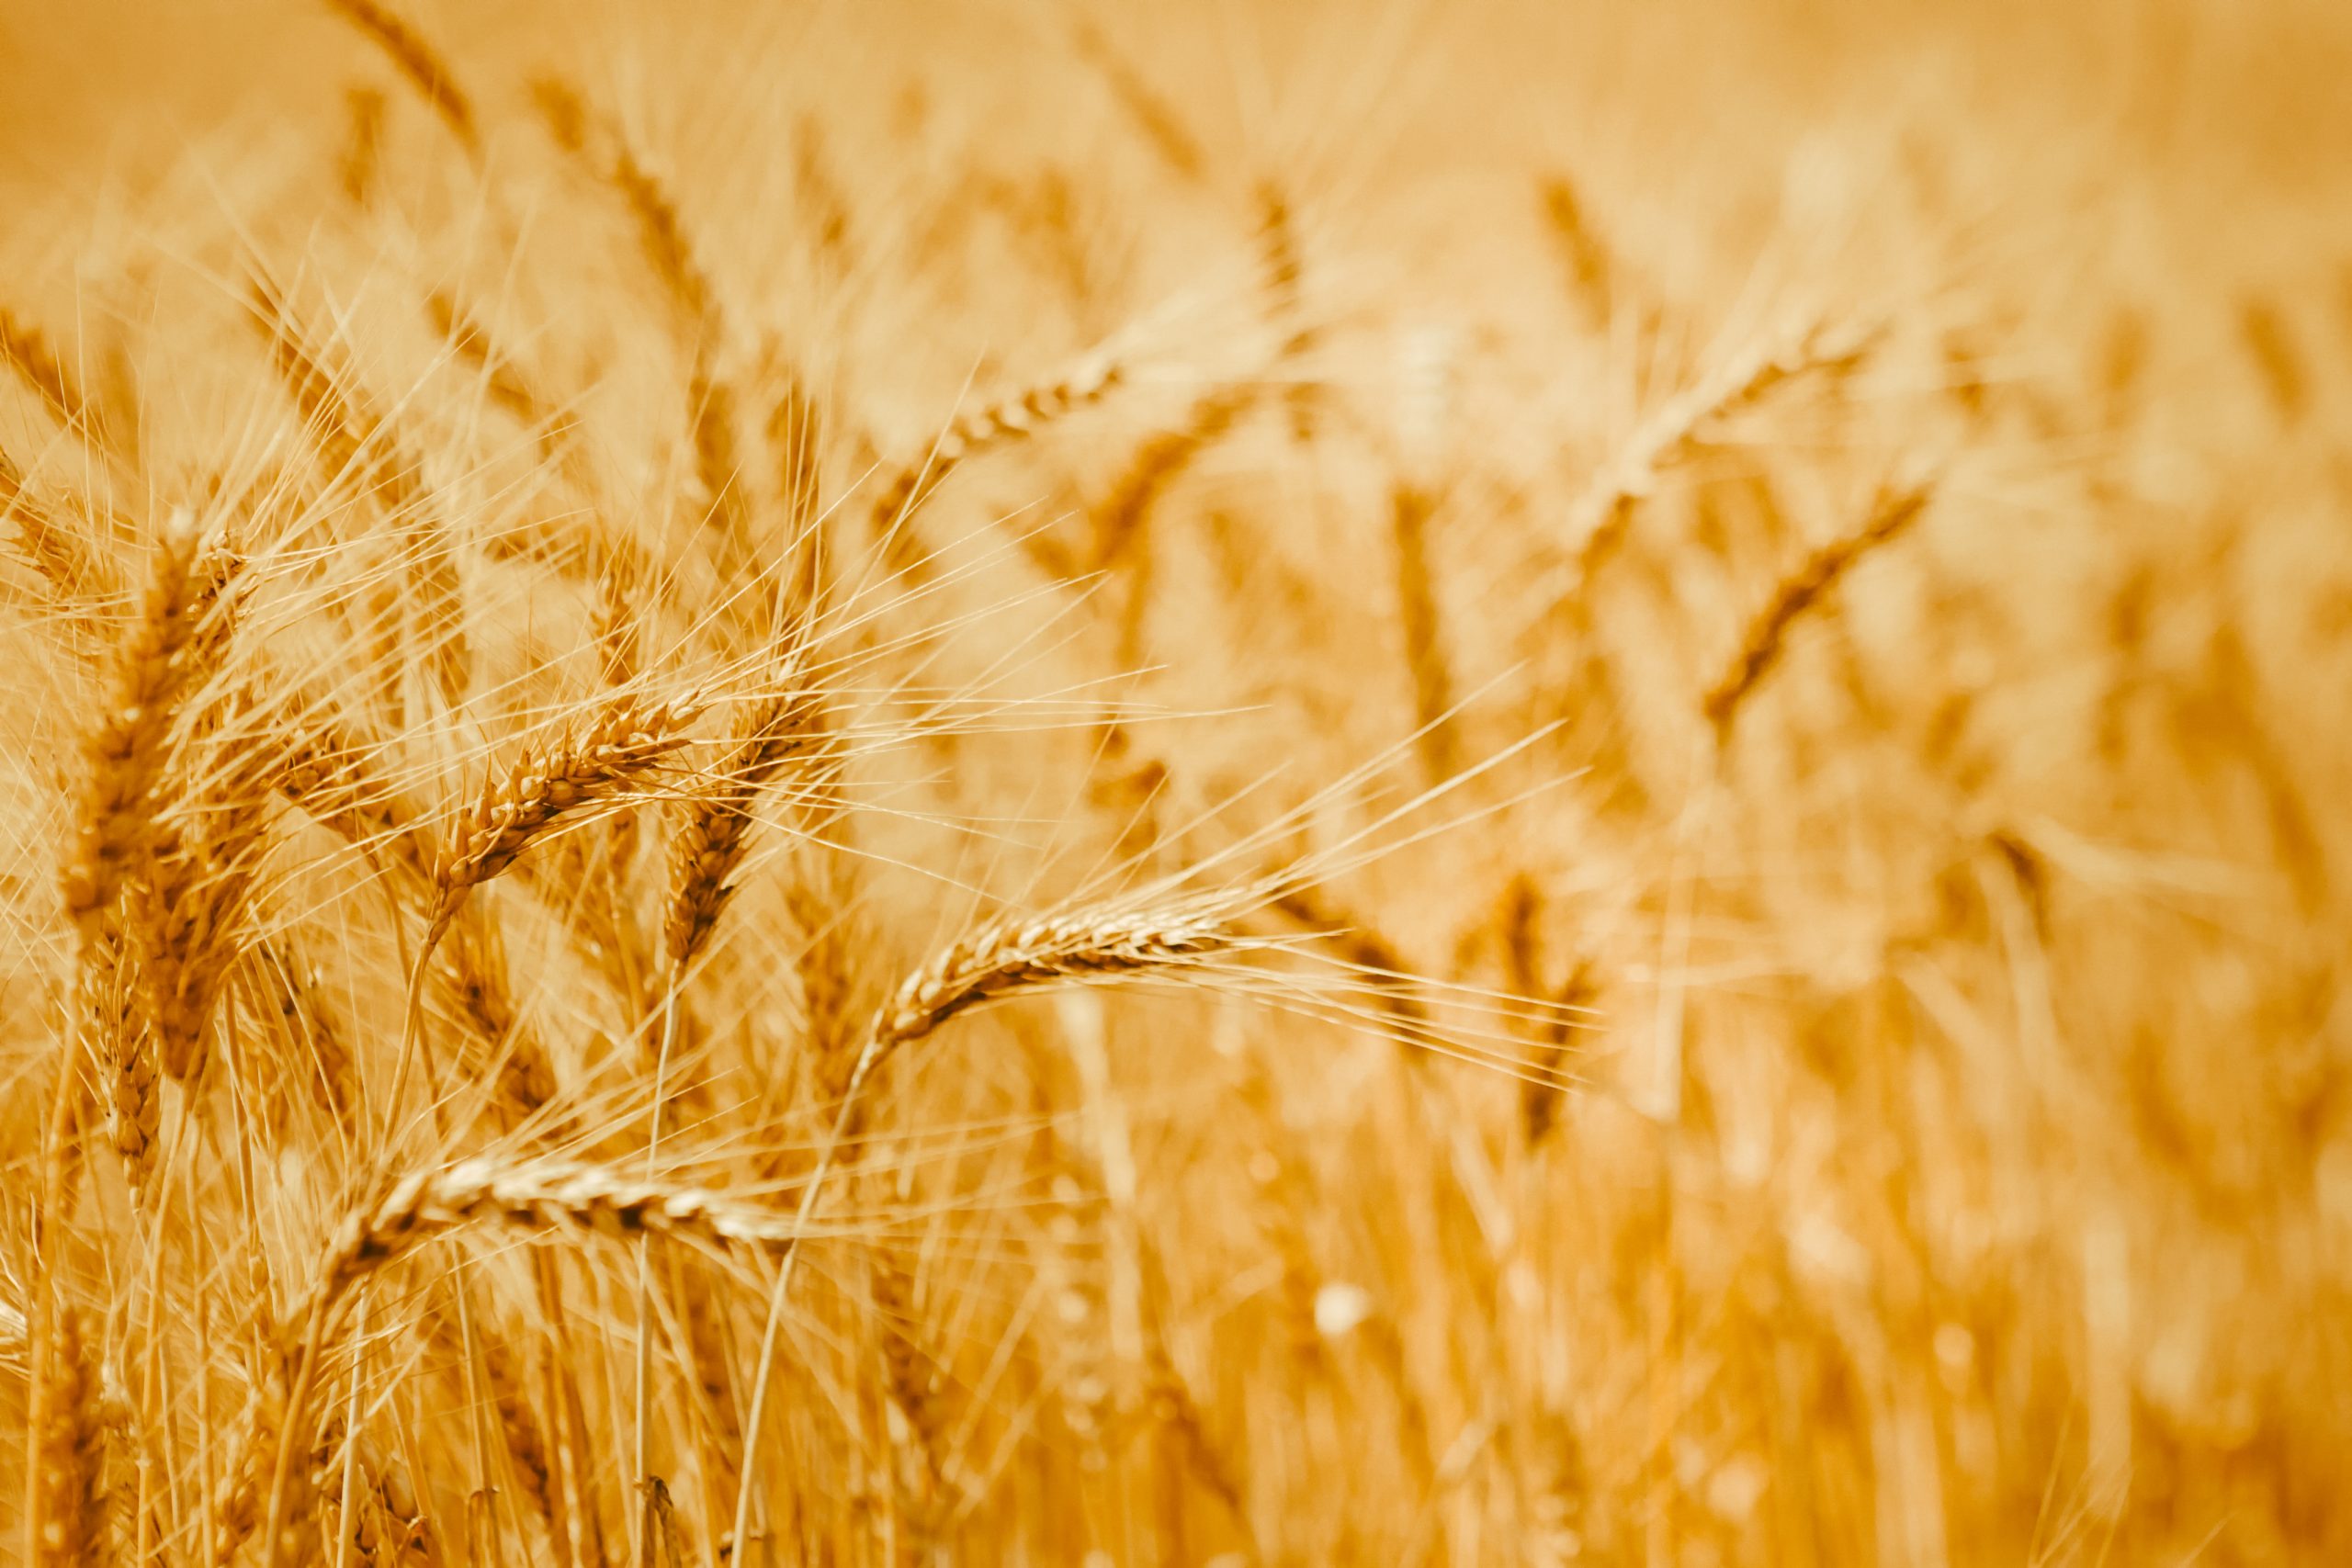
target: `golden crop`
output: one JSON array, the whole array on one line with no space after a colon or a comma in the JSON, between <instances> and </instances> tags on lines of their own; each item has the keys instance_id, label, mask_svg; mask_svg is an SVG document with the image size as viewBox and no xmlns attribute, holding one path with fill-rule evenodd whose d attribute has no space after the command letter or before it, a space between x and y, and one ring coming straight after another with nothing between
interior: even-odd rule
<instances>
[{"instance_id":1,"label":"golden crop","mask_svg":"<svg viewBox=\"0 0 2352 1568\"><path fill-rule=\"evenodd\" d=\"M1620 6L1531 0L874 0L824 3L23 0L0 9L0 1540L26 1564L1412 1563L2289 1563L2352 1554L2352 20L2303 0Z\"/></svg>"}]
</instances>

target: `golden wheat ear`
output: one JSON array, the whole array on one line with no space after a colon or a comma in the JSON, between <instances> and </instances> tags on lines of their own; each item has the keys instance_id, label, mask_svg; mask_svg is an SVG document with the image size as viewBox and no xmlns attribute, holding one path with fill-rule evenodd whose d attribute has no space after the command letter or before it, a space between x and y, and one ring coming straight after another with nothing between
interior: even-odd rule
<instances>
[{"instance_id":1,"label":"golden wheat ear","mask_svg":"<svg viewBox=\"0 0 2352 1568\"><path fill-rule=\"evenodd\" d=\"M194 569L199 536L192 513L175 513L158 544L141 615L119 651L104 705L85 743L85 771L77 827L62 875L65 910L88 942L94 941L134 863L152 841L154 791L165 759L171 726L190 670L184 655L197 631L200 605Z\"/></svg>"},{"instance_id":2,"label":"golden wheat ear","mask_svg":"<svg viewBox=\"0 0 2352 1568\"><path fill-rule=\"evenodd\" d=\"M44 1420L32 1434L31 1561L40 1568L90 1568L115 1559L110 1522L112 1499L107 1488L106 1421L102 1418L103 1376L98 1363L97 1320L85 1311L54 1307L46 1351Z\"/></svg>"},{"instance_id":3,"label":"golden wheat ear","mask_svg":"<svg viewBox=\"0 0 2352 1568\"><path fill-rule=\"evenodd\" d=\"M1791 628L1836 588L1863 558L1896 540L1916 525L1928 509L1933 487L1919 483L1882 493L1861 528L1820 548L1780 585L1773 597L1751 623L1740 648L1702 703L1703 711L1720 739L1727 741L1743 705L1779 661Z\"/></svg>"},{"instance_id":4,"label":"golden wheat ear","mask_svg":"<svg viewBox=\"0 0 2352 1568\"><path fill-rule=\"evenodd\" d=\"M1050 381L1022 389L956 420L925 454L901 463L883 483L870 513L871 525L894 572L920 575L927 558L910 535L911 517L923 502L961 465L992 450L1034 438L1054 422L1101 400L1122 383L1127 371L1122 360L1098 352Z\"/></svg>"},{"instance_id":5,"label":"golden wheat ear","mask_svg":"<svg viewBox=\"0 0 2352 1568\"><path fill-rule=\"evenodd\" d=\"M397 11L375 0L322 0L323 4L376 43L400 73L441 119L470 160L480 163L482 150L474 107L441 53Z\"/></svg>"},{"instance_id":6,"label":"golden wheat ear","mask_svg":"<svg viewBox=\"0 0 2352 1568\"><path fill-rule=\"evenodd\" d=\"M528 847L568 817L641 789L651 781L661 765L690 742L688 728L704 708L700 694L692 691L661 698L630 695L605 704L549 744L527 749L506 767L487 777L474 806L453 829L435 863L426 947L445 930L470 890L500 874Z\"/></svg>"}]
</instances>

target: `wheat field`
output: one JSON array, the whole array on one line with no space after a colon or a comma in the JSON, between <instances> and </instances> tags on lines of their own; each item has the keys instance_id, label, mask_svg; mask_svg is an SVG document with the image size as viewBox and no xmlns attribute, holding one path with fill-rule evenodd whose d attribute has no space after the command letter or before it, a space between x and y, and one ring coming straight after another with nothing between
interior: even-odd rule
<instances>
[{"instance_id":1,"label":"wheat field","mask_svg":"<svg viewBox=\"0 0 2352 1568\"><path fill-rule=\"evenodd\" d=\"M15 0L0 7L0 1541L26 1565L1039 1563L2260 1564L2352 1561L2352 16L2315 0L1541 3L1537 0L822 0L789 5L595 0Z\"/></svg>"}]
</instances>

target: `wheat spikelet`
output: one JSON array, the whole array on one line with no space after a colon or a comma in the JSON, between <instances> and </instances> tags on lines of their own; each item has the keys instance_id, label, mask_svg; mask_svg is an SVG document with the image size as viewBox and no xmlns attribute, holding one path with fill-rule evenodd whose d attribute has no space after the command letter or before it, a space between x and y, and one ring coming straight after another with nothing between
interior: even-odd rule
<instances>
[{"instance_id":1,"label":"wheat spikelet","mask_svg":"<svg viewBox=\"0 0 2352 1568\"><path fill-rule=\"evenodd\" d=\"M214 1542L213 1568L232 1568L244 1543L274 1522L274 1535L265 1542L265 1560L306 1560L316 1540L319 1496L308 1475L288 1473L283 1483L274 1483L273 1470L297 1443L308 1445L289 1400L281 1363L272 1357L267 1371L254 1384L226 1444L230 1459L218 1483L210 1508Z\"/></svg>"},{"instance_id":2,"label":"wheat spikelet","mask_svg":"<svg viewBox=\"0 0 2352 1568\"><path fill-rule=\"evenodd\" d=\"M649 600L656 599L662 583L662 570L653 554L628 535L600 526L592 536L589 549L594 573L594 598L590 615L590 632L596 649L599 678L608 689L630 684L639 673Z\"/></svg>"},{"instance_id":3,"label":"wheat spikelet","mask_svg":"<svg viewBox=\"0 0 2352 1568\"><path fill-rule=\"evenodd\" d=\"M1396 1032L1403 1043L1411 1043L1427 1017L1427 1009L1412 988L1411 967L1390 940L1356 913L1338 907L1328 891L1313 886L1283 888L1271 902L1271 908L1299 927L1327 941L1377 989L1382 1010L1398 1023Z\"/></svg>"},{"instance_id":4,"label":"wheat spikelet","mask_svg":"<svg viewBox=\"0 0 2352 1568\"><path fill-rule=\"evenodd\" d=\"M638 224L640 243L650 268L663 287L692 340L699 344L712 337L715 313L710 283L687 239L678 210L664 184L640 159L635 151L624 144L617 149L606 175L624 198Z\"/></svg>"},{"instance_id":5,"label":"wheat spikelet","mask_svg":"<svg viewBox=\"0 0 2352 1568\"><path fill-rule=\"evenodd\" d=\"M1204 177L1206 156L1174 108L1157 94L1127 62L1116 53L1100 30L1082 19L1073 27L1073 39L1081 56L1099 72L1122 107L1126 109L1163 163L1185 181L1197 183Z\"/></svg>"},{"instance_id":6,"label":"wheat spikelet","mask_svg":"<svg viewBox=\"0 0 2352 1568\"><path fill-rule=\"evenodd\" d=\"M1277 181L1261 181L1256 193L1262 270L1270 316L1283 333L1278 358L1293 363L1315 349L1323 334L1306 318L1303 308L1304 262L1295 212L1286 192ZM1313 442L1316 434L1318 389L1311 378L1295 378L1286 395L1294 438L1302 445Z\"/></svg>"},{"instance_id":7,"label":"wheat spikelet","mask_svg":"<svg viewBox=\"0 0 2352 1568\"><path fill-rule=\"evenodd\" d=\"M1099 570L1132 558L1155 502L1240 421L1261 394L1256 385L1215 389L1196 400L1181 426L1159 435L1139 447L1095 512L1094 567Z\"/></svg>"},{"instance_id":8,"label":"wheat spikelet","mask_svg":"<svg viewBox=\"0 0 2352 1568\"><path fill-rule=\"evenodd\" d=\"M462 362L474 372L495 403L540 439L542 454L552 453L560 422L556 412L508 355L503 352L482 322L447 289L437 288L426 292L426 309L435 327Z\"/></svg>"},{"instance_id":9,"label":"wheat spikelet","mask_svg":"<svg viewBox=\"0 0 2352 1568\"><path fill-rule=\"evenodd\" d=\"M372 87L355 85L345 91L345 134L337 160L338 179L345 196L355 207L365 209L374 198L381 167L387 101L383 93Z\"/></svg>"},{"instance_id":10,"label":"wheat spikelet","mask_svg":"<svg viewBox=\"0 0 2352 1568\"><path fill-rule=\"evenodd\" d=\"M469 903L458 911L433 954L440 964L435 977L440 990L495 1064L495 1101L507 1126L515 1125L555 1100L559 1087L551 1057L540 1036L517 1015L498 922L480 906Z\"/></svg>"},{"instance_id":11,"label":"wheat spikelet","mask_svg":"<svg viewBox=\"0 0 2352 1568\"><path fill-rule=\"evenodd\" d=\"M479 160L481 149L472 106L436 50L394 10L373 0L322 0L325 5L375 41L399 71L441 118L469 158Z\"/></svg>"},{"instance_id":12,"label":"wheat spikelet","mask_svg":"<svg viewBox=\"0 0 2352 1568\"><path fill-rule=\"evenodd\" d=\"M894 1250L886 1247L876 1253L871 1273L872 1302L882 1346L882 1364L892 1412L906 1428L901 1444L907 1453L900 1487L922 1535L934 1535L950 1497L942 1495L943 1488L953 1488L952 1467L945 1457L950 1436L948 1416L942 1403L942 1378L920 1340L922 1322L911 1276Z\"/></svg>"},{"instance_id":13,"label":"wheat spikelet","mask_svg":"<svg viewBox=\"0 0 2352 1568\"><path fill-rule=\"evenodd\" d=\"M927 966L909 976L876 1014L854 1076L862 1080L893 1051L925 1037L961 1013L981 1005L1063 983L1104 980L1172 967L1192 967L1238 949L1238 941L1221 921L1194 909L1177 908L1164 910L1086 910L1036 921L1002 923L987 928L941 953Z\"/></svg>"},{"instance_id":14,"label":"wheat spikelet","mask_svg":"<svg viewBox=\"0 0 2352 1568\"><path fill-rule=\"evenodd\" d=\"M266 848L258 812L264 796L222 788L200 809L199 831L154 855L151 872L133 886L126 901L127 923L135 935L141 990L164 1074L185 1083L201 1075L205 1057L205 1027L240 942L246 901Z\"/></svg>"},{"instance_id":15,"label":"wheat spikelet","mask_svg":"<svg viewBox=\"0 0 2352 1568\"><path fill-rule=\"evenodd\" d=\"M107 1113L114 1146L123 1160L131 1188L142 1193L150 1188L156 1144L160 1134L159 1061L136 998L141 980L118 922L109 920L95 945L86 950L77 974L77 993L73 1003L82 1058L99 1065L112 1075Z\"/></svg>"},{"instance_id":16,"label":"wheat spikelet","mask_svg":"<svg viewBox=\"0 0 2352 1568\"><path fill-rule=\"evenodd\" d=\"M645 261L667 297L676 321L697 363L723 334L709 279L690 242L676 205L666 185L626 138L593 118L575 88L557 77L540 77L532 83L533 98L554 141L567 152L582 161L620 196L634 220Z\"/></svg>"},{"instance_id":17,"label":"wheat spikelet","mask_svg":"<svg viewBox=\"0 0 2352 1568\"><path fill-rule=\"evenodd\" d=\"M2247 300L2239 312L2238 330L2280 423L2291 425L2301 419L2311 400L2310 378L2285 317L2272 302L2257 298Z\"/></svg>"},{"instance_id":18,"label":"wheat spikelet","mask_svg":"<svg viewBox=\"0 0 2352 1568\"><path fill-rule=\"evenodd\" d=\"M1703 701L1703 711L1720 737L1728 737L1741 705L1778 661L1790 627L1835 587L1860 558L1900 536L1922 515L1933 492L1931 487L1917 484L1881 494L1863 527L1818 549L1797 571L1783 581L1773 598L1750 625L1740 648Z\"/></svg>"},{"instance_id":19,"label":"wheat spikelet","mask_svg":"<svg viewBox=\"0 0 2352 1568\"><path fill-rule=\"evenodd\" d=\"M265 1109L281 1111L292 1080L299 1080L302 1095L330 1120L339 1124L354 1111L357 1088L351 1047L328 1004L318 971L290 938L263 936L250 946L244 974L259 1016L276 1022L279 1049L254 1054L265 1073L282 1066L285 1073L262 1097Z\"/></svg>"},{"instance_id":20,"label":"wheat spikelet","mask_svg":"<svg viewBox=\"0 0 2352 1568\"><path fill-rule=\"evenodd\" d=\"M380 1530L380 1537L368 1542L367 1561L438 1568L444 1560L437 1534L412 1480L406 1463L396 1455L371 1454L372 1444L360 1450L359 1461L369 1484L369 1523Z\"/></svg>"},{"instance_id":21,"label":"wheat spikelet","mask_svg":"<svg viewBox=\"0 0 2352 1568\"><path fill-rule=\"evenodd\" d=\"M379 776L375 763L379 749L346 726L336 700L307 693L289 705L272 787L322 825L371 856L381 852L419 886L430 886L433 867L423 845L416 811L392 784Z\"/></svg>"},{"instance_id":22,"label":"wheat spikelet","mask_svg":"<svg viewBox=\"0 0 2352 1568\"><path fill-rule=\"evenodd\" d=\"M569 814L642 787L660 765L688 742L685 728L701 711L700 696L691 692L656 700L632 694L608 702L551 742L528 748L503 769L487 777L474 807L454 828L434 867L435 899L428 919L428 948L454 917L470 889L498 875L526 849Z\"/></svg>"},{"instance_id":23,"label":"wheat spikelet","mask_svg":"<svg viewBox=\"0 0 2352 1568\"><path fill-rule=\"evenodd\" d=\"M852 204L846 189L834 175L826 154L823 127L814 117L802 117L795 136L795 182L797 193L815 219L808 226L813 230L820 256L837 270L846 272L854 257L852 238Z\"/></svg>"},{"instance_id":24,"label":"wheat spikelet","mask_svg":"<svg viewBox=\"0 0 2352 1568\"><path fill-rule=\"evenodd\" d=\"M1578 960L1565 984L1554 988L1544 983L1537 927L1542 907L1541 897L1532 880L1522 874L1513 878L1505 894L1501 917L1506 979L1518 998L1546 1000L1547 1006L1539 1020L1531 1075L1521 1085L1521 1129L1530 1148L1540 1146L1555 1126L1564 1093L1559 1076L1576 1011L1591 1006L1599 991L1591 961Z\"/></svg>"},{"instance_id":25,"label":"wheat spikelet","mask_svg":"<svg viewBox=\"0 0 2352 1568\"><path fill-rule=\"evenodd\" d=\"M526 1400L529 1387L513 1354L499 1336L484 1332L481 1338L484 1368L498 1423L511 1463L509 1468L526 1499L546 1528L551 1540L560 1543L566 1540L560 1488L553 1472L553 1462L537 1416Z\"/></svg>"},{"instance_id":26,"label":"wheat spikelet","mask_svg":"<svg viewBox=\"0 0 2352 1568\"><path fill-rule=\"evenodd\" d=\"M1453 775L1459 765L1459 746L1453 712L1453 680L1443 643L1436 590L1431 576L1427 535L1429 520L1436 506L1436 499L1417 485L1399 484L1391 491L1391 532L1396 549L1398 616L1414 697L1415 741L1421 756L1425 780L1433 787Z\"/></svg>"},{"instance_id":27,"label":"wheat spikelet","mask_svg":"<svg viewBox=\"0 0 2352 1568\"><path fill-rule=\"evenodd\" d=\"M1545 220L1563 250L1576 294L1586 309L1590 322L1597 328L1606 328L1611 314L1611 260L1572 180L1563 172L1544 180L1540 196Z\"/></svg>"},{"instance_id":28,"label":"wheat spikelet","mask_svg":"<svg viewBox=\"0 0 2352 1568\"><path fill-rule=\"evenodd\" d=\"M548 1157L513 1161L477 1156L441 1170L403 1175L345 1219L329 1249L311 1295L312 1309L330 1308L356 1282L427 1241L469 1224L493 1223L531 1230L590 1233L617 1238L651 1235L758 1248L789 1243L803 1228L788 1216L685 1185L626 1179L606 1167Z\"/></svg>"}]
</instances>

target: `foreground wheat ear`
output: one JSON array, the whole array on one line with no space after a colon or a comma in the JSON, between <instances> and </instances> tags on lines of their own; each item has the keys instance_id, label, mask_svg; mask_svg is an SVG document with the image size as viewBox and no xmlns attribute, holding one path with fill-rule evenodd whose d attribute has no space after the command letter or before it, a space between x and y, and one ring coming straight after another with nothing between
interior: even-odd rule
<instances>
[{"instance_id":1,"label":"foreground wheat ear","mask_svg":"<svg viewBox=\"0 0 2352 1568\"><path fill-rule=\"evenodd\" d=\"M505 871L524 852L568 817L650 785L661 765L690 742L687 728L703 709L700 695L689 691L659 699L630 694L606 702L544 744L527 747L509 763L487 775L472 807L451 829L432 869L424 934L413 966L401 1048L390 1102L397 1107L408 1077L415 1040L421 988L432 955L473 890Z\"/></svg>"}]
</instances>

